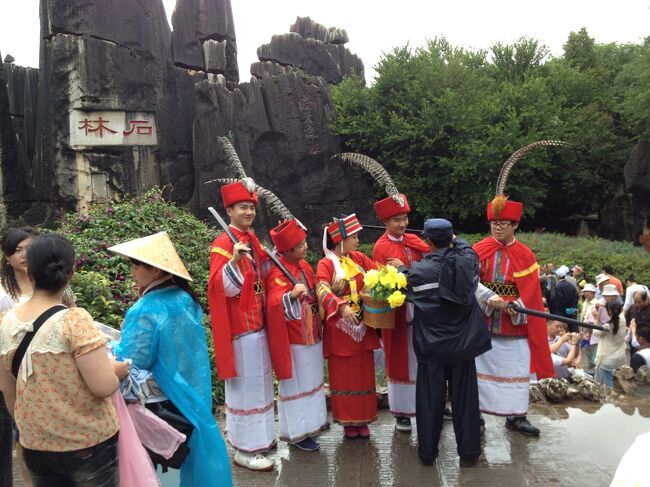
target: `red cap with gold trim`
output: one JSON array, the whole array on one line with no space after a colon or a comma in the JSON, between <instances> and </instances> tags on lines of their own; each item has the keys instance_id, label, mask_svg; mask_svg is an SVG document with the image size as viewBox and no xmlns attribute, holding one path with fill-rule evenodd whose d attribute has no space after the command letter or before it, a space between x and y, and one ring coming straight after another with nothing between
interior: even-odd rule
<instances>
[{"instance_id":1,"label":"red cap with gold trim","mask_svg":"<svg viewBox=\"0 0 650 487\"><path fill-rule=\"evenodd\" d=\"M507 220L517 222L521 220L523 209L523 203L509 200L504 195L497 195L492 201L488 203L487 210L487 217L488 221L499 220Z\"/></svg>"},{"instance_id":2,"label":"red cap with gold trim","mask_svg":"<svg viewBox=\"0 0 650 487\"><path fill-rule=\"evenodd\" d=\"M286 252L292 249L305 239L307 235L305 231L299 226L295 220L288 220L281 223L269 232L272 240L278 252Z\"/></svg>"},{"instance_id":3,"label":"red cap with gold trim","mask_svg":"<svg viewBox=\"0 0 650 487\"><path fill-rule=\"evenodd\" d=\"M334 218L332 223L327 227L327 231L335 245L344 239L362 230L362 226L359 222L355 213L341 218Z\"/></svg>"},{"instance_id":4,"label":"red cap with gold trim","mask_svg":"<svg viewBox=\"0 0 650 487\"><path fill-rule=\"evenodd\" d=\"M391 197L387 197L374 203L374 207L377 215L380 220L383 221L387 220L397 215L404 214L408 214L410 211L410 207L407 199L404 194L400 194L404 202L404 206L402 206Z\"/></svg>"},{"instance_id":5,"label":"red cap with gold trim","mask_svg":"<svg viewBox=\"0 0 650 487\"><path fill-rule=\"evenodd\" d=\"M256 191L250 192L247 190L243 183L239 182L234 182L221 187L221 194L224 207L227 208L239 202L253 202L256 208L258 205L258 197Z\"/></svg>"}]
</instances>

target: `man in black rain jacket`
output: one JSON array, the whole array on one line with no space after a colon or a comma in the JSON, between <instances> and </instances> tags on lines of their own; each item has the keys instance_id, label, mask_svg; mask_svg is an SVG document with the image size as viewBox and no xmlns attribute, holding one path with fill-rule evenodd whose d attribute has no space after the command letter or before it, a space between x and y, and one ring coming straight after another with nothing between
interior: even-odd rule
<instances>
[{"instance_id":1,"label":"man in black rain jacket","mask_svg":"<svg viewBox=\"0 0 650 487\"><path fill-rule=\"evenodd\" d=\"M418 362L416 389L416 413L418 440L418 453L422 464L432 464L438 455L438 445L442 427L445 402L445 376L449 378L453 411L453 425L462 466L474 463L480 454L480 418L477 379L474 358L491 348L489 331L484 322L481 309L475 295L479 281L479 258L466 241L454 236L451 222L443 219L430 219L425 222L422 237L432 250L419 262L413 263L410 269L399 267L408 276L407 299L414 307L414 348Z\"/></svg>"}]
</instances>

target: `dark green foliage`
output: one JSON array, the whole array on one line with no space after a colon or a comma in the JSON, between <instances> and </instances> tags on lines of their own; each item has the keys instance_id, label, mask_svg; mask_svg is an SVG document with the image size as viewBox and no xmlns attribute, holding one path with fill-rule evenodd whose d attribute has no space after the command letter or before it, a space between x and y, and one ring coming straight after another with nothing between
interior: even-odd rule
<instances>
[{"instance_id":1,"label":"dark green foliage","mask_svg":"<svg viewBox=\"0 0 650 487\"><path fill-rule=\"evenodd\" d=\"M217 233L185 210L165 201L159 188L154 188L139 197L128 197L121 201L95 205L85 214L67 214L59 231L71 240L76 250L77 260L72 285L79 306L86 308L95 319L113 327L119 328L126 311L137 298L130 275L130 265L126 259L109 253L106 249L113 245L166 230L193 279L192 286L204 309L204 324L212 367L214 368L214 354L207 299L207 285L209 273L209 248ZM217 380L213 372L214 398L219 403L223 402L223 383Z\"/></svg>"},{"instance_id":2,"label":"dark green foliage","mask_svg":"<svg viewBox=\"0 0 650 487\"><path fill-rule=\"evenodd\" d=\"M421 49L397 48L384 56L377 66L377 77L374 86L366 87L352 77L332 89L338 115L332 126L334 131L343 136L350 150L363 153L380 161L392 175L398 187L407 193L415 210L411 218L417 223L430 214L461 222L464 228L480 229L486 202L493 196L496 177L502 164L513 151L531 142L542 139L561 139L573 143L572 147L535 151L518 163L508 182L506 194L525 203L526 225L532 227L563 228L557 220L596 212L610 200L623 182L623 167L637 139L650 133L650 41L642 45L598 44L583 30L568 37L563 58L549 58L547 48L533 39L523 38L510 45L496 44L488 51L474 51L453 47L444 39L436 38Z\"/></svg>"},{"instance_id":3,"label":"dark green foliage","mask_svg":"<svg viewBox=\"0 0 650 487\"><path fill-rule=\"evenodd\" d=\"M554 263L556 268L563 264L571 267L576 264L583 268L593 284L595 275L601 272L602 266L609 264L613 267L615 276L624 281L631 273L637 277L637 282L650 285L650 254L641 247L635 247L632 243L624 242L615 242L598 238L580 238L551 233L527 233L523 232L517 234L517 238L532 249L535 254L540 265L550 262ZM473 245L488 234L463 234L458 235ZM362 244L360 250L371 257L373 244Z\"/></svg>"}]
</instances>

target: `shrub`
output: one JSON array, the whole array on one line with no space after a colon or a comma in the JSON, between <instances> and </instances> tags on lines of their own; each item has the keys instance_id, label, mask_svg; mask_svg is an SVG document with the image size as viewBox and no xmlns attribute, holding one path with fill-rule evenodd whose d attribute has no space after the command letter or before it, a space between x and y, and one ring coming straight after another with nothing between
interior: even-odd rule
<instances>
[{"instance_id":1,"label":"shrub","mask_svg":"<svg viewBox=\"0 0 650 487\"><path fill-rule=\"evenodd\" d=\"M576 264L583 268L590 278L592 283L596 274L600 273L602 266L608 264L613 267L615 276L624 281L630 273L637 277L637 282L650 285L650 254L641 247L637 247L628 242L614 241L598 238L583 238L568 236L552 233L517 233L517 238L532 249L541 265L548 262L554 263L556 268L563 264L570 268ZM486 234L459 234L472 245L484 238ZM362 244L359 249L368 255L372 255L372 244Z\"/></svg>"},{"instance_id":2,"label":"shrub","mask_svg":"<svg viewBox=\"0 0 650 487\"><path fill-rule=\"evenodd\" d=\"M69 214L64 217L59 231L71 240L77 253L76 271L72 284L79 306L86 308L95 319L115 328L119 328L126 311L137 298L130 275L130 264L126 259L112 254L106 249L110 246L166 230L193 279L192 286L204 309L204 324L213 373L213 398L219 403L223 402L223 383L217 380L214 370L214 354L207 299L207 286L209 274L209 246L218 233L192 215L186 210L164 200L161 188L154 188L139 197L127 197L121 201L93 205L87 214Z\"/></svg>"}]
</instances>

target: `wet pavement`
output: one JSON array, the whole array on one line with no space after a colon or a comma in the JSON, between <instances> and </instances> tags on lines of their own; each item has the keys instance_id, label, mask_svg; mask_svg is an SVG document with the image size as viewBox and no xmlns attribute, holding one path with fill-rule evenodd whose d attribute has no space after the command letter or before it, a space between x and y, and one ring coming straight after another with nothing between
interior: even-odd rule
<instances>
[{"instance_id":1,"label":"wet pavement","mask_svg":"<svg viewBox=\"0 0 650 487\"><path fill-rule=\"evenodd\" d=\"M255 473L233 465L234 482L239 486L263 486L304 487L310 485L355 486L545 486L552 485L589 487L608 486L622 456L638 434L650 432L650 390L641 396L621 405L574 402L569 405L531 405L530 420L542 430L541 438L529 438L505 428L503 418L485 415L486 434L479 463L473 467L460 468L451 421L445 421L440 448L440 456L432 467L419 464L415 428L411 435L395 431L393 417L386 411L382 411L378 422L371 425L371 440L343 440L341 426L334 425L320 437L321 451L317 453L302 452L281 442L271 456L278 466L274 472Z\"/></svg>"},{"instance_id":2,"label":"wet pavement","mask_svg":"<svg viewBox=\"0 0 650 487\"><path fill-rule=\"evenodd\" d=\"M406 434L394 430L394 418L386 411L381 411L378 421L371 426L371 440L344 440L341 427L335 424L320 436L321 451L314 453L303 452L281 441L269 456L276 462L276 470L265 473L251 472L233 464L233 475L236 486L279 486L288 487L327 486L497 486L501 487L520 486L608 486L622 456L638 434L650 431L650 387L635 398L614 404L597 404L586 402L575 402L558 405L532 404L528 419L542 430L541 438L529 438L506 429L501 418L485 415L486 431L481 458L476 466L461 468L455 450L455 441L451 421L445 421L440 448L440 456L433 466L421 466L417 456L416 433ZM166 485L176 484L168 481Z\"/></svg>"}]
</instances>

